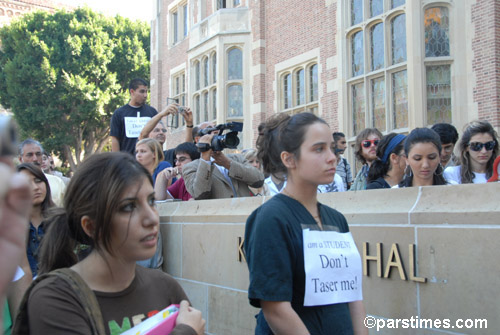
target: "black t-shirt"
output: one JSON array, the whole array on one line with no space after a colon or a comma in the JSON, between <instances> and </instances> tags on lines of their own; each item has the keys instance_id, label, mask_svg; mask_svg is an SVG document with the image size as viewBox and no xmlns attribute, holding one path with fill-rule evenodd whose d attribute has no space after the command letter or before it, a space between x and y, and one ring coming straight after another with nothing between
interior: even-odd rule
<instances>
[{"instance_id":1,"label":"black t-shirt","mask_svg":"<svg viewBox=\"0 0 500 335\"><path fill-rule=\"evenodd\" d=\"M175 166L175 162L174 162L176 157L175 156L175 149L169 149L165 151L164 152L164 161L166 161L170 163L173 168Z\"/></svg>"},{"instance_id":2,"label":"black t-shirt","mask_svg":"<svg viewBox=\"0 0 500 335\"><path fill-rule=\"evenodd\" d=\"M302 231L306 228L313 230L319 230L316 222L304 206L297 201L282 194L277 194L263 205L254 211L247 220L245 232L245 252L250 274L250 284L248 292L251 305L260 308L260 300L271 301L289 301L311 334L353 334L353 329L348 304L344 303L320 306L304 306L305 282L303 243ZM324 229L336 231L344 233L349 231L346 219L341 213L325 205L318 204L319 211ZM256 334L272 334L261 313L258 318Z\"/></svg>"},{"instance_id":3,"label":"black t-shirt","mask_svg":"<svg viewBox=\"0 0 500 335\"><path fill-rule=\"evenodd\" d=\"M389 184L387 183L383 177L380 177L376 179L369 183L368 183L366 188L367 190L372 189L376 189L391 188Z\"/></svg>"},{"instance_id":4,"label":"black t-shirt","mask_svg":"<svg viewBox=\"0 0 500 335\"><path fill-rule=\"evenodd\" d=\"M148 120L144 119L139 125L137 122L137 117L139 112L141 118L146 118L150 119L157 114L157 110L148 105L143 105L139 107L133 107L127 104L115 110L111 119L111 125L110 136L116 137L119 141L120 147L120 151L124 152L128 152L135 156L135 146L140 133L144 125Z\"/></svg>"}]
</instances>

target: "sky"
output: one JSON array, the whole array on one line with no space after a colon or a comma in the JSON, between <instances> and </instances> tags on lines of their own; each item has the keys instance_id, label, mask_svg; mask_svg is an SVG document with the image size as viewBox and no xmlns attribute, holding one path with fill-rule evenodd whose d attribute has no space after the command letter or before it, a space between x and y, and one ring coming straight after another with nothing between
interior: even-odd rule
<instances>
[{"instance_id":1,"label":"sky","mask_svg":"<svg viewBox=\"0 0 500 335\"><path fill-rule=\"evenodd\" d=\"M66 0L69 4L77 6L85 4L89 7L96 11L107 15L114 16L117 14L134 20L139 19L149 22L153 16L152 10L154 0Z\"/></svg>"}]
</instances>

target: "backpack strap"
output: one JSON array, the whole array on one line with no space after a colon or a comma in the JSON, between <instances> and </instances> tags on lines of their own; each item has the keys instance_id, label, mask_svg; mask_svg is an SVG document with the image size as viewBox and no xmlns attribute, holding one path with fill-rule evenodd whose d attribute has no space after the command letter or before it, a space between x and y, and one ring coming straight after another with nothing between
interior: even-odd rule
<instances>
[{"instance_id":1,"label":"backpack strap","mask_svg":"<svg viewBox=\"0 0 500 335\"><path fill-rule=\"evenodd\" d=\"M103 320L99 304L94 293L79 275L74 271L68 268L62 268L39 276L35 279L27 290L21 302L17 316L12 331L12 335L30 335L28 312L28 302L30 294L36 285L45 279L56 276L66 281L70 286L77 296L81 304L88 316L91 323L92 335L104 335L106 334Z\"/></svg>"}]
</instances>

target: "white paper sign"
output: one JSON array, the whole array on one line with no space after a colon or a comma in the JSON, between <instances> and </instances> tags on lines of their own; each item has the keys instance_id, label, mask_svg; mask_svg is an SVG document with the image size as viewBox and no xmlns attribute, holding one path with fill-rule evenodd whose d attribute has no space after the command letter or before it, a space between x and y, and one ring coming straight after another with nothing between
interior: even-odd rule
<instances>
[{"instance_id":1,"label":"white paper sign","mask_svg":"<svg viewBox=\"0 0 500 335\"><path fill-rule=\"evenodd\" d=\"M353 239L351 233L342 233L331 231L312 231L309 229L303 229L304 260L306 279L304 306L318 306L362 300L362 267L361 258Z\"/></svg>"},{"instance_id":2,"label":"white paper sign","mask_svg":"<svg viewBox=\"0 0 500 335\"><path fill-rule=\"evenodd\" d=\"M126 137L131 138L138 138L140 134L140 133L145 125L151 118L152 117L124 117L125 129Z\"/></svg>"}]
</instances>

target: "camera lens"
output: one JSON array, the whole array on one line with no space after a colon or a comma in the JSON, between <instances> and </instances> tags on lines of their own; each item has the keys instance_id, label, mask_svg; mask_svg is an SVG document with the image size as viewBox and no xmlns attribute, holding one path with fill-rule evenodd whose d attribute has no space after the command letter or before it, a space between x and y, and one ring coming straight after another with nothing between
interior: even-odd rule
<instances>
[{"instance_id":1,"label":"camera lens","mask_svg":"<svg viewBox=\"0 0 500 335\"><path fill-rule=\"evenodd\" d=\"M239 145L240 141L237 135L237 132L231 132L227 134L226 133L224 140L224 146L228 148L235 148Z\"/></svg>"}]
</instances>

